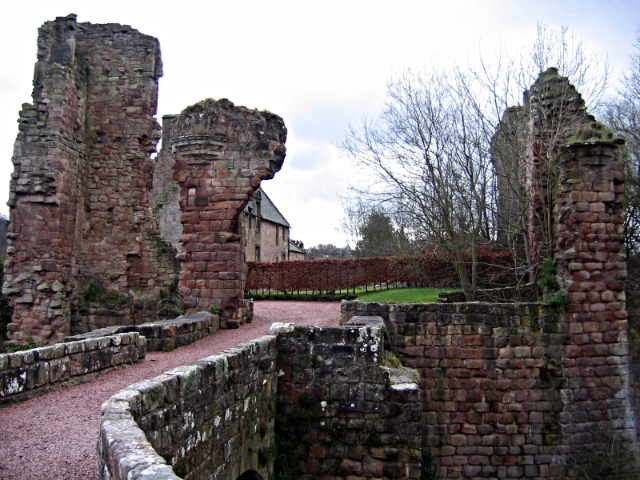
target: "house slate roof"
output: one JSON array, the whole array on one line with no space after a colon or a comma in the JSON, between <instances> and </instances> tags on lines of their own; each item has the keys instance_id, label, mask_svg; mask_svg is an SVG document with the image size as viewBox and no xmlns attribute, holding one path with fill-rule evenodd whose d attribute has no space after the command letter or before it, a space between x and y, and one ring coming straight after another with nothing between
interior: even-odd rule
<instances>
[{"instance_id":1,"label":"house slate roof","mask_svg":"<svg viewBox=\"0 0 640 480\"><path fill-rule=\"evenodd\" d=\"M263 189L259 188L254 193L254 195L245 208L245 212L254 214L255 216L257 210L256 203L256 197L261 197L261 216L262 220L270 221L270 222L285 226L290 228L290 225L271 200Z\"/></svg>"},{"instance_id":2,"label":"house slate roof","mask_svg":"<svg viewBox=\"0 0 640 480\"><path fill-rule=\"evenodd\" d=\"M303 254L306 254L306 252L290 241L289 242L289 251L292 252Z\"/></svg>"}]
</instances>

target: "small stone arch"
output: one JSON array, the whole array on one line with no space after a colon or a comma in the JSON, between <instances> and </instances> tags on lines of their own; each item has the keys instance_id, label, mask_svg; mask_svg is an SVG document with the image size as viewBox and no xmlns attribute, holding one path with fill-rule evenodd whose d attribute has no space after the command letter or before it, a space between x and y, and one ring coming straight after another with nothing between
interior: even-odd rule
<instances>
[{"instance_id":1,"label":"small stone arch","mask_svg":"<svg viewBox=\"0 0 640 480\"><path fill-rule=\"evenodd\" d=\"M237 480L264 480L262 476L257 472L254 470L248 470L239 476Z\"/></svg>"}]
</instances>

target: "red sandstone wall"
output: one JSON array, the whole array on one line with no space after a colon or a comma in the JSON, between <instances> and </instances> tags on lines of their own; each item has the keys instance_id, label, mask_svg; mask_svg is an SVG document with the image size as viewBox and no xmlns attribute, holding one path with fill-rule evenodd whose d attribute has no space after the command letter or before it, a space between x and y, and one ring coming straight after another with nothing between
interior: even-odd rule
<instances>
[{"instance_id":1,"label":"red sandstone wall","mask_svg":"<svg viewBox=\"0 0 640 480\"><path fill-rule=\"evenodd\" d=\"M628 345L620 340L627 335L622 324L614 325L597 347L585 345L583 337L567 334L567 319L563 313L551 311L543 304L484 304L480 303L434 304L368 304L355 301L342 303L341 324L358 315L383 317L390 331L390 343L402 364L416 369L420 374L422 410L423 445L434 456L439 467L439 478L586 478L572 467L575 463L589 469L588 460L595 459L594 470L600 467L611 438L619 439L619 448L633 449L634 423L628 393L625 387ZM596 353L607 350L608 356L603 358ZM623 450L615 453L625 458Z\"/></svg>"},{"instance_id":2,"label":"red sandstone wall","mask_svg":"<svg viewBox=\"0 0 640 480\"><path fill-rule=\"evenodd\" d=\"M621 440L628 445L632 444L634 437L629 429L633 426L633 414L630 403L629 372L630 353L624 287L627 273L624 249L624 164L621 153L620 142L589 142L572 144L563 148L561 186L556 198L557 249L555 255L561 283L568 296L568 303L561 327L570 340L564 348L563 368L569 381L563 394L566 403L563 423L567 424L563 433L568 452L582 452L601 442L603 433L615 430L621 432Z\"/></svg>"},{"instance_id":3,"label":"red sandstone wall","mask_svg":"<svg viewBox=\"0 0 640 480\"><path fill-rule=\"evenodd\" d=\"M218 101L208 99L184 110L172 123L171 147L176 159L174 177L180 187L180 205L182 212L183 234L181 240L183 247L179 257L182 262L179 287L186 307L191 310L199 309L222 308L221 328L233 328L244 322L248 313L244 293L246 278L245 237L243 211L249 199L262 180L272 178L281 167L285 154L286 129L281 118L271 113L237 107L225 98Z\"/></svg>"},{"instance_id":4,"label":"red sandstone wall","mask_svg":"<svg viewBox=\"0 0 640 480\"><path fill-rule=\"evenodd\" d=\"M78 320L80 331L89 327L87 317L80 310L84 293L91 282L128 299L128 318L149 316L149 298L157 299L157 287L167 287L177 279L175 252L159 238L149 204L153 163L148 156L154 151L160 132L154 117L157 97L157 79L162 74L159 47L156 39L139 33L128 26L77 24L74 15L46 23L40 28L32 105L25 104L20 115L20 129L12 158L15 168L11 181L10 212L11 220L5 290L14 306L14 315L9 328L10 338L21 343L29 336L41 344L54 343L74 330L71 318Z\"/></svg>"}]
</instances>

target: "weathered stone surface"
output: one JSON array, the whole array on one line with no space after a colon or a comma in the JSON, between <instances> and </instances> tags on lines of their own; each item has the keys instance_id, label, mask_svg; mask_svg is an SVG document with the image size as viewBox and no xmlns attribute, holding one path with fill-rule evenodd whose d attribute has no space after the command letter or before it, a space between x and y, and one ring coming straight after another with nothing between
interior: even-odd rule
<instances>
[{"instance_id":1,"label":"weathered stone surface","mask_svg":"<svg viewBox=\"0 0 640 480\"><path fill-rule=\"evenodd\" d=\"M173 370L153 379L138 383L115 395L103 405L96 474L97 479L123 479L137 468L156 469L168 478L215 478L235 480L246 470L256 471L264 478L274 478L272 445L277 434L285 443L293 432L304 437L294 439L295 451L300 457L304 478L324 478L332 471L347 478L419 478L421 446L419 389L409 369L387 369L379 366L383 347L383 324L378 320L365 326L333 327L310 327L275 323L269 335ZM389 392L381 399L367 400L360 385ZM342 402L334 402L329 392L335 383L344 386L345 396ZM380 420L386 425L382 433L374 427ZM350 346L351 355L345 355L345 346ZM393 391L403 393L393 400Z\"/></svg>"},{"instance_id":2,"label":"weathered stone surface","mask_svg":"<svg viewBox=\"0 0 640 480\"><path fill-rule=\"evenodd\" d=\"M276 339L272 336L265 336L186 366L174 369L154 379L138 383L115 395L103 405L98 446L97 479L182 479L209 478L215 474L216 478L234 480L245 471L254 470L267 479L273 474L272 462L263 462L274 442L273 431L276 395Z\"/></svg>"},{"instance_id":3,"label":"weathered stone surface","mask_svg":"<svg viewBox=\"0 0 640 480\"><path fill-rule=\"evenodd\" d=\"M189 315L183 316L174 319L137 325L123 326L123 325L94 330L89 333L66 337L64 341L69 341L100 338L105 336L128 332L137 332L146 338L147 346L147 351L170 351L176 348L190 344L210 334L214 334L219 329L219 316L206 312L200 312Z\"/></svg>"},{"instance_id":4,"label":"weathered stone surface","mask_svg":"<svg viewBox=\"0 0 640 480\"><path fill-rule=\"evenodd\" d=\"M117 367L142 361L146 352L146 339L137 333L120 333L94 339L77 340L67 343L9 354L0 354L0 405L21 401L46 393L54 389L93 380L98 375Z\"/></svg>"},{"instance_id":5,"label":"weathered stone surface","mask_svg":"<svg viewBox=\"0 0 640 480\"><path fill-rule=\"evenodd\" d=\"M633 435L627 384L628 349L610 323L607 331L600 331L596 322L569 322L570 314L560 314L541 304L487 304L477 303L394 305L344 301L341 307L341 322L365 323L359 316L381 317L388 327L391 347L403 364L420 372L421 409L417 411L407 408L400 418L421 418L422 444L428 448L439 466L439 478L460 478L461 466L468 466L467 473L479 477L494 475L484 468L494 465L511 464L511 474L498 472L499 478L521 478L531 461L537 466L535 477L544 474L551 478L561 478L562 471L553 468L570 465L573 460L561 455L597 444L599 432L612 432L625 438ZM393 400L408 400L412 394L402 389L411 386L411 379L404 374L391 387L390 415L397 411ZM388 440L390 426L382 420L373 423L381 438ZM370 451L371 458L386 459L390 454L379 448ZM582 335L585 327L602 336ZM574 335L569 333L569 325L581 325ZM384 476L392 475L394 467L388 466ZM626 325L618 324L615 328L624 329ZM383 410L381 418L389 418Z\"/></svg>"},{"instance_id":6,"label":"weathered stone surface","mask_svg":"<svg viewBox=\"0 0 640 480\"><path fill-rule=\"evenodd\" d=\"M24 104L19 119L19 133L15 143L9 205L11 219L5 288L14 309L9 337L21 344L30 336L39 344L52 344L74 331L85 331L119 323L124 319L137 323L156 318L156 310L134 308L138 297L157 301L159 289L167 289L177 281L178 268L173 247L158 236L149 201L154 164L150 157L160 136L160 128L154 118L157 101L157 79L163 74L158 41L127 26L78 24L74 14L44 24L39 30L38 55L34 78L33 104ZM124 299L124 304L111 307L104 301L97 311L85 310L83 295L91 283Z\"/></svg>"},{"instance_id":7,"label":"weathered stone surface","mask_svg":"<svg viewBox=\"0 0 640 480\"><path fill-rule=\"evenodd\" d=\"M406 479L405 472L413 472L408 478L419 478L420 461L418 452L422 442L419 388L411 369L391 369L379 366L384 350L384 329L382 319L369 317L341 327L311 327L281 324L271 327L278 338L278 403L281 407L277 415L285 425L287 418L302 418L306 415L315 415L317 419L310 423L309 432L299 437L284 428L281 433L295 443L316 442L309 449L299 448L296 452L303 467L302 478L320 478L332 470L340 478L371 478L388 477L386 470ZM344 444L347 448L335 448L335 443Z\"/></svg>"},{"instance_id":8,"label":"weathered stone surface","mask_svg":"<svg viewBox=\"0 0 640 480\"><path fill-rule=\"evenodd\" d=\"M281 118L269 112L237 107L230 101L208 99L186 109L171 122L171 150L163 153L163 162L174 161L174 179L180 187L180 207L182 214L183 233L181 237L181 265L179 289L188 310L216 308L222 309L221 328L235 328L244 322L248 313L244 295L246 276L246 241L244 229L243 210L262 180L272 178L281 167L285 156L286 129Z\"/></svg>"}]
</instances>

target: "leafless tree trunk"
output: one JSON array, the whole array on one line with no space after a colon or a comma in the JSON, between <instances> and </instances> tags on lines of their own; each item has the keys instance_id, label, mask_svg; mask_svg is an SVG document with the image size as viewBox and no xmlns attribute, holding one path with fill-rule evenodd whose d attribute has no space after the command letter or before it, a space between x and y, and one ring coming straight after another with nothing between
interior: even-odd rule
<instances>
[{"instance_id":1,"label":"leafless tree trunk","mask_svg":"<svg viewBox=\"0 0 640 480\"><path fill-rule=\"evenodd\" d=\"M624 76L623 89L619 92L618 97L608 105L606 118L608 123L616 132L624 137L626 141L623 154L625 159L625 226L626 246L628 255L640 253L640 28L636 33L636 51L631 57L630 65Z\"/></svg>"},{"instance_id":2,"label":"leafless tree trunk","mask_svg":"<svg viewBox=\"0 0 640 480\"><path fill-rule=\"evenodd\" d=\"M513 57L502 52L494 63L481 62L481 69L466 73L460 67L451 72L432 71L420 74L408 69L387 83L387 100L379 117L375 119L365 118L359 128L351 127L341 148L369 177L351 191L353 197L366 204L385 205L385 210L409 220L413 236L442 247L450 254L467 300L473 300L478 286L477 248L498 238L514 252L516 278L535 281L538 263L552 255L554 232L553 194L558 182L558 155L560 145L569 141L582 124L592 122L578 90L563 75L582 90L591 108L599 108L601 96L608 84L609 67L587 52L583 42L565 29L550 31L539 25L537 38L530 50ZM465 260L465 252L471 255L470 266Z\"/></svg>"},{"instance_id":3,"label":"leafless tree trunk","mask_svg":"<svg viewBox=\"0 0 640 480\"><path fill-rule=\"evenodd\" d=\"M454 260L454 265L467 299L473 301L478 282L476 250L479 244L488 240L484 235L492 235L488 202L493 184L489 158L489 145L476 117L477 112L461 86L470 81L457 72L450 74L435 72L423 75L407 70L388 83L386 104L378 120L365 119L359 129L352 128L341 148L359 165L365 167L372 177L372 183L366 187L352 190L357 197L373 204L385 204L396 214L409 220L414 234L428 242L434 243L444 248ZM472 250L471 272L470 276L463 253Z\"/></svg>"}]
</instances>

